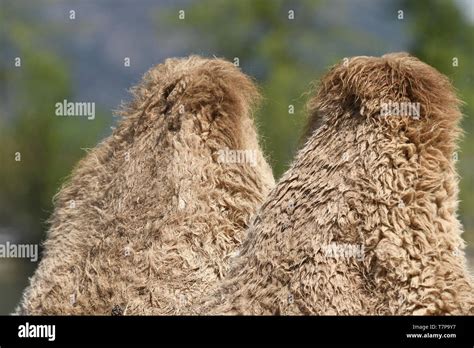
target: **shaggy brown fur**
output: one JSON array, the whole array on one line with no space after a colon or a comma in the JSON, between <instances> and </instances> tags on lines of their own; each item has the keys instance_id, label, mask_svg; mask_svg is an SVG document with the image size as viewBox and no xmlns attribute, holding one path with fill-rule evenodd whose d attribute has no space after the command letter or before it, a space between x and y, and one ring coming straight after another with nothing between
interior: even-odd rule
<instances>
[{"instance_id":1,"label":"shaggy brown fur","mask_svg":"<svg viewBox=\"0 0 474 348\"><path fill-rule=\"evenodd\" d=\"M253 83L232 64L221 60L192 57L188 59L171 59L151 69L134 90L135 99L123 112L124 118L112 135L88 154L78 165L68 183L61 189L55 201L55 208L45 246L45 253L17 312L27 314L175 314L193 303L197 298L226 273L228 256L241 244L248 221L274 183L271 171L259 148L256 131L250 113L258 94ZM218 151L227 149L256 150L257 163L219 163Z\"/></svg>"},{"instance_id":2,"label":"shaggy brown fur","mask_svg":"<svg viewBox=\"0 0 474 348\"><path fill-rule=\"evenodd\" d=\"M382 57L356 57L336 66L323 78L317 95L309 102L311 134L290 168L269 195L249 229L249 235L225 282L215 297L199 309L202 313L247 314L335 314L341 315L372 314L460 314L474 313L473 284L468 274L463 251L462 228L456 217L458 185L453 156L460 131L458 124L460 119L459 103L447 78L417 59L404 54L390 54ZM407 115L380 116L381 102L421 102L421 116L418 120Z\"/></svg>"}]
</instances>

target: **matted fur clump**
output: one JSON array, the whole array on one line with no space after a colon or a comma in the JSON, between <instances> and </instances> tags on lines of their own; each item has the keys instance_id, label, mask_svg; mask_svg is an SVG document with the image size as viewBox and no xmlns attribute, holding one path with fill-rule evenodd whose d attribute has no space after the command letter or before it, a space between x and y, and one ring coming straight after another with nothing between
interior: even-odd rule
<instances>
[{"instance_id":1,"label":"matted fur clump","mask_svg":"<svg viewBox=\"0 0 474 348\"><path fill-rule=\"evenodd\" d=\"M134 90L134 100L123 112L124 117L113 134L89 153L76 167L71 177L55 198L55 209L45 244L44 256L25 293L17 312L23 314L177 314L192 304L227 272L227 259L241 243L250 217L261 203L274 183L271 171L260 149L251 112L259 94L252 82L232 64L223 60L192 57L188 59L171 59L151 69ZM246 157L232 152L238 150L251 155Z\"/></svg>"},{"instance_id":2,"label":"matted fur clump","mask_svg":"<svg viewBox=\"0 0 474 348\"><path fill-rule=\"evenodd\" d=\"M309 103L310 116L308 138L291 167L269 195L249 228L249 235L226 280L213 298L198 310L202 313L225 314L300 314L349 315L474 314L473 284L467 270L461 236L462 228L456 216L458 185L453 156L460 131L459 103L448 80L433 68L406 54L390 54L382 57L356 57L334 67L322 80L317 94Z\"/></svg>"}]
</instances>

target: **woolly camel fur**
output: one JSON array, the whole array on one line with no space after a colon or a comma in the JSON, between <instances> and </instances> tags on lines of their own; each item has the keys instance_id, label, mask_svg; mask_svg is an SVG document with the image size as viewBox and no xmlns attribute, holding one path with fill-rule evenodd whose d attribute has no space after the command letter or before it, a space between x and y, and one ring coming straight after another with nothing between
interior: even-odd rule
<instances>
[{"instance_id":1,"label":"woolly camel fur","mask_svg":"<svg viewBox=\"0 0 474 348\"><path fill-rule=\"evenodd\" d=\"M240 245L251 215L255 212L274 183L272 173L260 149L251 112L259 96L254 84L232 64L222 60L191 57L187 59L170 59L147 72L138 86L133 89L134 99L122 112L123 118L113 134L91 151L77 166L55 199L55 208L45 243L43 258L26 291L17 312L23 314L133 314L178 314L193 303L226 273L229 255ZM255 150L256 163L221 163L219 151Z\"/></svg>"},{"instance_id":2,"label":"woolly camel fur","mask_svg":"<svg viewBox=\"0 0 474 348\"><path fill-rule=\"evenodd\" d=\"M458 179L453 158L460 131L459 103L447 78L417 59L402 53L375 57L355 57L332 68L322 80L317 93L309 102L308 139L298 153L292 165L269 195L252 222L239 256L233 261L229 275L215 295L198 310L202 313L227 314L413 315L474 314L473 282L468 274L461 236L462 228L457 218ZM420 102L420 115L381 115L381 107L388 102Z\"/></svg>"}]
</instances>

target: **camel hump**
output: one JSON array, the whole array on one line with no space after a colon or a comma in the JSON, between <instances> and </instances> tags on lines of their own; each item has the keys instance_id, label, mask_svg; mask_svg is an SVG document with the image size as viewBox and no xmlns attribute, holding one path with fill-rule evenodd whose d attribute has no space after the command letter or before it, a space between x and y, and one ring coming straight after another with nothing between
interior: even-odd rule
<instances>
[{"instance_id":1,"label":"camel hump","mask_svg":"<svg viewBox=\"0 0 474 348\"><path fill-rule=\"evenodd\" d=\"M205 117L209 119L224 115L231 117L239 117L250 114L250 110L256 105L260 98L258 89L252 80L233 64L222 59L216 58L203 58L196 55L184 58L176 58L168 59L163 63L151 68L143 77L141 82L131 90L134 98L130 104L123 106L119 113L125 117L132 117L136 116L150 118L171 115L187 115L192 114L196 117Z\"/></svg>"},{"instance_id":2,"label":"camel hump","mask_svg":"<svg viewBox=\"0 0 474 348\"><path fill-rule=\"evenodd\" d=\"M460 101L456 96L455 91L448 78L434 68L405 52L387 54L380 57L361 56L349 58L344 58L329 71L321 80L316 95L308 102L309 118L307 127L310 133L326 122L330 126L342 121L341 118L350 118L359 117L375 124L388 125L396 129L410 129L415 133L424 137L433 136L432 129L437 129L447 133L440 135L440 140L450 139L455 141L459 132L459 122L461 118Z\"/></svg>"}]
</instances>

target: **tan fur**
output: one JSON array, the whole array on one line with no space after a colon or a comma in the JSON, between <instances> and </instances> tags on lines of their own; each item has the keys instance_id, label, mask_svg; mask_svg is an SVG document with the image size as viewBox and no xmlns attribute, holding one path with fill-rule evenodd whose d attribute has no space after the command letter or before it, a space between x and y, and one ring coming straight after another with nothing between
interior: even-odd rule
<instances>
[{"instance_id":1,"label":"tan fur","mask_svg":"<svg viewBox=\"0 0 474 348\"><path fill-rule=\"evenodd\" d=\"M170 59L150 70L134 90L135 99L123 112L124 118L112 135L95 148L78 164L69 181L55 198L55 209L45 244L44 256L23 297L18 313L31 314L175 314L194 303L209 286L221 278L228 269L227 260L241 242L249 219L274 183L271 171L259 148L255 126L249 114L259 95L253 83L232 64L221 60L192 57L188 59ZM218 151L226 148L256 150L258 163L218 163Z\"/></svg>"},{"instance_id":2,"label":"tan fur","mask_svg":"<svg viewBox=\"0 0 474 348\"><path fill-rule=\"evenodd\" d=\"M459 103L448 80L433 68L406 54L390 54L382 57L355 57L334 67L322 80L317 94L310 102L309 138L297 155L293 164L269 195L249 229L249 235L226 280L215 296L198 310L202 313L225 314L334 314L345 315L368 314L474 314L473 282L468 275L461 236L462 228L456 216L458 189L458 180L453 159L459 134ZM421 117L417 120L410 116L380 116L381 102L421 102ZM342 246L347 245L364 247L363 256L359 261L355 255L337 258L327 252L330 245Z\"/></svg>"}]
</instances>

